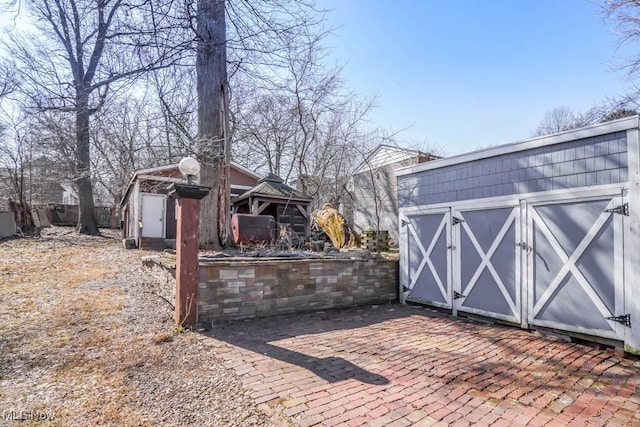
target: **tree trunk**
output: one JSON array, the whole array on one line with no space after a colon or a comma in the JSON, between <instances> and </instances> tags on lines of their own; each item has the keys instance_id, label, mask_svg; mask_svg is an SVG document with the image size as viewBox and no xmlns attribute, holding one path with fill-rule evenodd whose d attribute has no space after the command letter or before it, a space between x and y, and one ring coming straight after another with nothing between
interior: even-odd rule
<instances>
[{"instance_id":1,"label":"tree trunk","mask_svg":"<svg viewBox=\"0 0 640 427\"><path fill-rule=\"evenodd\" d=\"M78 195L79 207L79 215L77 229L80 233L94 235L100 235L95 216L93 195L91 179L90 156L89 112L88 109L88 96L78 89L79 94L76 98L76 142L77 146L76 161L76 186Z\"/></svg>"},{"instance_id":2,"label":"tree trunk","mask_svg":"<svg viewBox=\"0 0 640 427\"><path fill-rule=\"evenodd\" d=\"M198 47L196 64L198 104L198 133L199 159L201 163L201 172L200 183L211 188L209 195L202 200L201 211L200 240L202 246L213 249L219 249L229 244L230 228L229 153L228 134L228 101L226 56L225 0L199 0L197 21Z\"/></svg>"}]
</instances>

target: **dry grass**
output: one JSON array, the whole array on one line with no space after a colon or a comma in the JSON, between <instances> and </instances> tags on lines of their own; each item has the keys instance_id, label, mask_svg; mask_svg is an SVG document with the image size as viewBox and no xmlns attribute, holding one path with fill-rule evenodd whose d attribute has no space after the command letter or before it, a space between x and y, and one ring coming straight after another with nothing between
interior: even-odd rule
<instances>
[{"instance_id":1,"label":"dry grass","mask_svg":"<svg viewBox=\"0 0 640 427\"><path fill-rule=\"evenodd\" d=\"M184 363L180 358L205 358L211 365L217 363L212 355L194 354L188 344L198 336L192 333L175 336L168 305L144 289L145 272L141 268L140 257L149 253L123 250L116 239L79 236L67 229L46 229L41 238L26 238L0 242L0 369L0 418L2 411L33 411L52 412L56 415L50 425L83 425L146 426L159 425L162 418L179 420L187 417L175 408L158 406L175 404L156 400L157 389L145 390L146 385L163 376L175 381L176 364ZM185 389L186 384L174 384ZM33 425L44 425L34 421Z\"/></svg>"},{"instance_id":2,"label":"dry grass","mask_svg":"<svg viewBox=\"0 0 640 427\"><path fill-rule=\"evenodd\" d=\"M21 385L13 396L16 407L2 409L54 411L59 422L73 424L82 418L94 420L102 424L141 425L146 423L135 410L126 404L126 395L131 391L122 373L130 366L154 356L153 352L144 351L121 332L125 326L117 315L122 310L125 293L113 286L78 289L81 284L115 277L119 272L119 265L105 263L105 258L110 258L117 249L112 239L90 238L74 243L70 238L58 240L46 237L42 239L18 239L5 242L0 248L0 271L4 277L0 284L0 298L3 302L1 316L13 320L4 324L7 339L3 341L2 352L20 371L47 370L45 383L35 384L29 376L20 379ZM39 399L44 398L44 402L35 400L32 386L50 390L54 393L37 394ZM0 380L7 380L11 372L1 369ZM78 384L93 384L91 392ZM62 397L55 391L59 388L64 389Z\"/></svg>"}]
</instances>

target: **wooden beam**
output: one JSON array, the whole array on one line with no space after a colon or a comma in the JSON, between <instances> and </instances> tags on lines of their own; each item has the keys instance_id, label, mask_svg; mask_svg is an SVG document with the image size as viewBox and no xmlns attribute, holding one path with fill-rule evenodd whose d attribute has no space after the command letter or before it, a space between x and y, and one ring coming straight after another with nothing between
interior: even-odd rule
<instances>
[{"instance_id":1,"label":"wooden beam","mask_svg":"<svg viewBox=\"0 0 640 427\"><path fill-rule=\"evenodd\" d=\"M261 204L257 210L257 214L259 215L272 203L270 202L263 202L265 203Z\"/></svg>"},{"instance_id":2,"label":"wooden beam","mask_svg":"<svg viewBox=\"0 0 640 427\"><path fill-rule=\"evenodd\" d=\"M303 216L307 219L309 218L309 214L305 208L305 207L299 204L296 204L296 206Z\"/></svg>"}]
</instances>

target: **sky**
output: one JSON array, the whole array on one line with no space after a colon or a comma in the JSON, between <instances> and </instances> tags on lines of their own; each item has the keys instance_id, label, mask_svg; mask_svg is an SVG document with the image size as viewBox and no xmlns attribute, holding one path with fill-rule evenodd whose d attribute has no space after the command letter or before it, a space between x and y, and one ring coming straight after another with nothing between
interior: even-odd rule
<instances>
[{"instance_id":1,"label":"sky","mask_svg":"<svg viewBox=\"0 0 640 427\"><path fill-rule=\"evenodd\" d=\"M547 111L563 105L577 112L583 112L609 97L621 94L631 84L620 66L633 49L619 49L613 23L604 20L596 0L464 0L450 1L428 0L316 0L317 7L330 10L327 24L336 28L325 44L329 49L328 62L344 66L343 75L349 88L363 95L378 95L377 106L371 116L372 123L397 133L400 144L408 146L426 141L430 145L443 148L449 156L489 146L513 142L529 138Z\"/></svg>"},{"instance_id":2,"label":"sky","mask_svg":"<svg viewBox=\"0 0 640 427\"><path fill-rule=\"evenodd\" d=\"M377 95L376 107L370 115L372 125L396 134L399 145L441 148L448 156L529 138L546 113L556 107L565 106L576 112L583 112L610 97L622 94L631 84L624 70L619 69L625 57L640 51L640 44L619 49L613 23L605 20L599 10L599 0L389 0L316 0L317 8L328 10L327 25L335 28L325 43L328 49L327 65L344 65L343 74L347 87L364 96ZM0 19L0 27L7 23L5 19Z\"/></svg>"}]
</instances>

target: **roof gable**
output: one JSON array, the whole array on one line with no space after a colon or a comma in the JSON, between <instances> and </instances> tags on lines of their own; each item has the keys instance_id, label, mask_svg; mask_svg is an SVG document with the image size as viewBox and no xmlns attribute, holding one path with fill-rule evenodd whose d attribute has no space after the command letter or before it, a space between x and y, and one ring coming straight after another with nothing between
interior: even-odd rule
<instances>
[{"instance_id":1,"label":"roof gable","mask_svg":"<svg viewBox=\"0 0 640 427\"><path fill-rule=\"evenodd\" d=\"M355 175L363 172L410 159L424 157L423 161L436 159L440 157L416 150L397 147L384 144L380 144L376 149L372 151L353 173Z\"/></svg>"},{"instance_id":2,"label":"roof gable","mask_svg":"<svg viewBox=\"0 0 640 427\"><path fill-rule=\"evenodd\" d=\"M247 199L251 197L264 197L282 199L291 199L307 201L313 200L300 191L293 188L285 184L282 178L270 172L268 175L260 179L257 185L234 200L236 202Z\"/></svg>"},{"instance_id":3,"label":"roof gable","mask_svg":"<svg viewBox=\"0 0 640 427\"><path fill-rule=\"evenodd\" d=\"M153 177L162 177L171 179L166 182L181 182L185 181L179 169L179 165L177 163L153 168L141 169L134 172L123 194L120 205L124 205L132 187L137 180L142 179L153 179ZM247 177L252 180L258 180L259 176L248 169L234 162L230 162L230 168ZM232 181L230 185L235 185Z\"/></svg>"}]
</instances>

